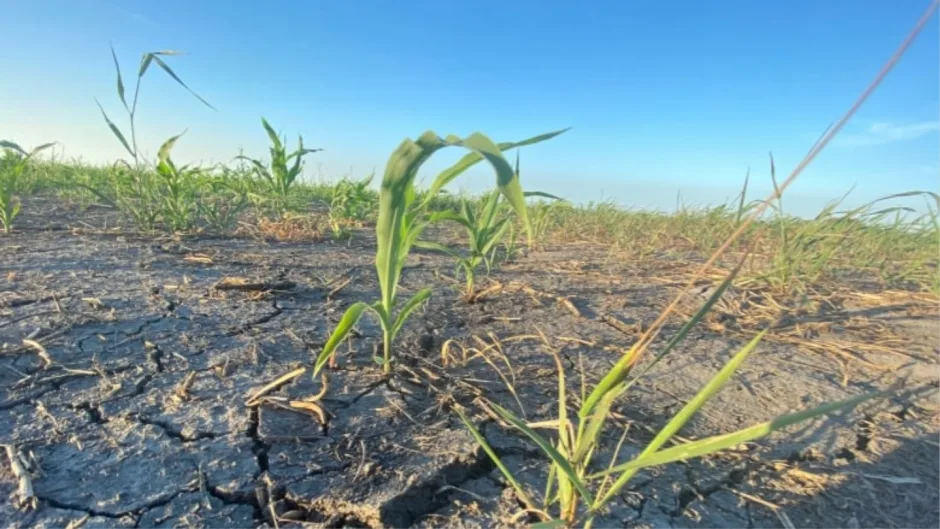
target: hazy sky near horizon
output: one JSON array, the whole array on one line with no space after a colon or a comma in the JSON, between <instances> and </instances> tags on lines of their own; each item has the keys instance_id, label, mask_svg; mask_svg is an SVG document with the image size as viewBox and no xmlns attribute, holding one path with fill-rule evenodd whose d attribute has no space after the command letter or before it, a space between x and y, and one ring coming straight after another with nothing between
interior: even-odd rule
<instances>
[{"instance_id":1,"label":"hazy sky near horizon","mask_svg":"<svg viewBox=\"0 0 940 529\"><path fill-rule=\"evenodd\" d=\"M431 129L442 135L482 131L498 141L516 140L553 129L574 127L560 138L522 150L522 185L580 201L611 199L623 205L667 209L674 206L679 189L686 204L715 203L734 196L750 167L754 197L770 189L768 152L773 152L779 173L788 173L830 123L839 118L887 60L930 2L923 0L656 1L652 0L413 2L366 0L329 1L113 0L0 0L0 136L27 146L58 140L60 154L96 163L111 161L125 154L100 117L96 97L119 126L127 126L116 92L109 42L115 46L130 94L142 52L168 48L188 52L167 61L186 82L219 110L207 110L155 68L148 73L141 90L138 135L142 150L153 155L166 137L187 130L174 151L178 161L227 162L239 152L265 157L267 140L259 122L263 115L294 143L299 132L308 146L327 149L308 158L306 175L315 178L359 177L382 171L389 154L403 138ZM938 190L940 87L937 15L894 71L842 134L793 187L788 204L794 213L808 214L855 186L850 203L913 189ZM475 192L493 184L481 167L454 183ZM434 157L425 175L459 157L457 150Z\"/></svg>"}]
</instances>

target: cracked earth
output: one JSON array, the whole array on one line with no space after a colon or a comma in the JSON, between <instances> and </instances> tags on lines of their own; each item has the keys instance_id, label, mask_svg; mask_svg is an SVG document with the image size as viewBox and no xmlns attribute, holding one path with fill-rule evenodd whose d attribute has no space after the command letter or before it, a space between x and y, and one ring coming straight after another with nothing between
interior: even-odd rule
<instances>
[{"instance_id":1,"label":"cracked earth","mask_svg":"<svg viewBox=\"0 0 940 529\"><path fill-rule=\"evenodd\" d=\"M322 399L326 419L271 402L247 406L250 395L289 371L309 365L347 306L376 297L371 233L357 232L350 244L264 242L242 239L149 237L111 230L69 229L80 224L66 213L52 221L29 217L25 207L23 230L3 239L0 260L0 443L15 447L28 465L37 508L18 505L17 480L6 460L0 466L0 525L11 527L201 527L287 527L296 522L331 527L487 527L508 525L519 508L503 478L449 408L454 401L466 405L489 442L524 484L540 491L548 468L539 452L473 404L481 394L536 421L552 418L557 406L555 365L538 332L564 357L571 395L580 392L579 370L595 382L676 292L668 273L690 257L665 255L647 267L609 258L608 249L592 246L550 247L499 266L490 279L508 287L471 305L459 300L452 265L435 255L414 253L402 277L404 296L427 285L436 289L431 301L410 320L396 343L396 375L386 379L371 360L382 339L378 325L365 318L340 354ZM766 341L734 380L681 434L688 439L731 431L795 410L903 381L906 391L840 415L789 430L722 455L641 472L596 526L605 527L831 527L938 526L937 304L905 302L889 310L868 310L866 324L901 338L880 349L846 347L844 355L773 338ZM725 332L706 326L693 331L681 350L657 365L616 409L616 424L631 427L618 459L631 458L745 339L725 323ZM855 322L856 308L847 301L812 340L865 344L875 339ZM318 394L323 386L307 372L276 387L269 397L298 402ZM499 351L506 361L461 360L458 345ZM220 288L226 278L242 278L260 288ZM446 343L456 360L442 366L441 351ZM611 454L622 430L612 431L605 445Z\"/></svg>"}]
</instances>

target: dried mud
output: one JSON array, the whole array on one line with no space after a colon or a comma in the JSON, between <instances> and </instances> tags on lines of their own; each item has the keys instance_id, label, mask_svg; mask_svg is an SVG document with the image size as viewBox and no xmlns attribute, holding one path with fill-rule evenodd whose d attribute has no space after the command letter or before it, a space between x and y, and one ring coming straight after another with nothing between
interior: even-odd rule
<instances>
[{"instance_id":1,"label":"dried mud","mask_svg":"<svg viewBox=\"0 0 940 529\"><path fill-rule=\"evenodd\" d=\"M347 305L376 297L371 233L358 231L350 243L277 243L234 238L158 238L120 230L107 210L77 211L51 202L26 203L20 230L0 241L0 444L14 445L31 463L37 509L18 507L15 478L7 461L0 463L0 525L7 527L61 527L83 521L82 527L270 527L308 521L327 527L504 527L519 509L503 478L449 408L455 401L467 406L496 451L527 485L541 491L546 461L532 446L482 413L472 400L480 393L537 421L557 412L555 363L538 334L544 334L566 363L571 394L580 392L579 368L595 382L667 303L689 256L668 256L640 267L592 245L547 248L498 267L489 278L505 287L471 305L460 301L451 264L436 255L415 252L402 276L403 295L432 285L432 300L409 321L395 345L399 369L386 379L371 360L382 338L375 323L365 318L347 347L343 345L323 401L328 420L273 405L245 406L249 394L292 369L309 365ZM731 431L794 410L905 381L906 391L722 455L641 472L596 526L603 527L781 527L786 520L798 527L935 527L940 524L938 484L937 311L901 302L889 310L866 310L866 324L900 336L883 351L849 348L851 358L770 337L735 378L681 434L690 438ZM631 427L619 459L628 459L713 373L746 338L705 326L692 332L682 348L657 366L616 409L617 422ZM828 338L871 342L850 306L826 315ZM459 344L480 348L495 341L508 363L492 353L495 368L480 358L441 366L442 345L459 358ZM307 373L275 389L269 396L301 401L320 392L321 384ZM215 288L227 276L271 286L264 292ZM605 446L611 452L621 431L611 431ZM682 322L669 323L665 337Z\"/></svg>"}]
</instances>

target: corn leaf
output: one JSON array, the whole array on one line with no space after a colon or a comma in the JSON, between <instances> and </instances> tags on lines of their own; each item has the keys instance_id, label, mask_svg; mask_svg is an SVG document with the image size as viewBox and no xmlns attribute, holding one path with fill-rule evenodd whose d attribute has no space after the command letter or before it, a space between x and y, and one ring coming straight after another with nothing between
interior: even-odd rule
<instances>
[{"instance_id":1,"label":"corn leaf","mask_svg":"<svg viewBox=\"0 0 940 529\"><path fill-rule=\"evenodd\" d=\"M446 220L458 223L460 224L469 230L473 230L473 226L467 221L467 219L456 212L449 210L435 212L429 216L429 222L434 223Z\"/></svg>"},{"instance_id":2,"label":"corn leaf","mask_svg":"<svg viewBox=\"0 0 940 529\"><path fill-rule=\"evenodd\" d=\"M167 161L170 157L171 152L176 142L186 131L170 138L163 143L160 148L158 152L158 160L162 163Z\"/></svg>"},{"instance_id":3,"label":"corn leaf","mask_svg":"<svg viewBox=\"0 0 940 529\"><path fill-rule=\"evenodd\" d=\"M460 260L465 259L460 254L449 247L440 243L429 241L420 240L415 241L414 246L420 248L444 253L455 259Z\"/></svg>"},{"instance_id":4,"label":"corn leaf","mask_svg":"<svg viewBox=\"0 0 940 529\"><path fill-rule=\"evenodd\" d=\"M422 206L426 205L436 195L438 191L475 164L483 160L482 156L476 153L470 153L464 157L452 166L439 174L429 189ZM569 128L564 129L536 136L517 142L507 142L501 143L496 146L499 151L506 151L515 148L530 145L551 139L571 129Z\"/></svg>"},{"instance_id":5,"label":"corn leaf","mask_svg":"<svg viewBox=\"0 0 940 529\"><path fill-rule=\"evenodd\" d=\"M413 297L411 297L399 311L394 324L391 330L391 338L393 339L397 334L411 313L415 310L425 301L429 298L432 293L431 288L425 288L416 293Z\"/></svg>"},{"instance_id":6,"label":"corn leaf","mask_svg":"<svg viewBox=\"0 0 940 529\"><path fill-rule=\"evenodd\" d=\"M282 142L278 134L269 123L266 119L262 117L262 123L265 130L271 142L274 149L281 150L283 146Z\"/></svg>"},{"instance_id":7,"label":"corn leaf","mask_svg":"<svg viewBox=\"0 0 940 529\"><path fill-rule=\"evenodd\" d=\"M360 319L363 312L367 309L375 310L367 304L363 302L356 302L348 308L317 358L313 375L315 377L327 362L331 355Z\"/></svg>"},{"instance_id":8,"label":"corn leaf","mask_svg":"<svg viewBox=\"0 0 940 529\"><path fill-rule=\"evenodd\" d=\"M438 150L448 146L461 146L477 153L481 158L490 162L496 172L498 187L517 209L517 213L526 220L524 199L521 188L511 167L494 143L480 133L475 133L463 140L453 136L442 139L429 130L415 141L408 139L403 141L389 159L379 194L379 213L376 225L377 243L376 265L384 306L392 306L400 273L400 266L410 245L402 245L411 233L401 229L409 212L408 208L415 196L413 182L420 166Z\"/></svg>"}]
</instances>

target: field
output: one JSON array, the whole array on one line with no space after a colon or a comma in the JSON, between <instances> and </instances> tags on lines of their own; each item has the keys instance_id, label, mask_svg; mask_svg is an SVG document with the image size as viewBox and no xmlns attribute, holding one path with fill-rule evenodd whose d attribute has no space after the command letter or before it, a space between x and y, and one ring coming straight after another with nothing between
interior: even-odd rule
<instances>
[{"instance_id":1,"label":"field","mask_svg":"<svg viewBox=\"0 0 940 529\"><path fill-rule=\"evenodd\" d=\"M837 199L809 220L788 215L786 189L850 118L893 63L785 179L769 160L775 193L766 199L749 196L750 177L730 203L664 213L625 210L609 203L578 205L538 191L538 177L520 164L520 150L569 132L565 129L501 144L478 132L464 138L427 133L399 144L380 177L313 183L303 180L303 164L318 152L298 140L296 149L264 119L270 156L211 167L179 166L171 154L181 135L166 140L153 161L140 154L135 123L138 89L129 103L116 58L118 92L128 123L118 126L101 107L105 122L129 156L108 166L89 166L48 157L50 144L29 148L4 140L0 169L0 424L7 465L0 467L0 522L10 527L542 527L936 527L940 522L938 336L940 197L932 191L907 191L852 208ZM478 163L496 174L493 190L478 196L448 193L456 179ZM445 147L466 155L420 189L415 182L423 163ZM207 105L164 62L168 52L144 54L136 82L158 67Z\"/></svg>"},{"instance_id":2,"label":"field","mask_svg":"<svg viewBox=\"0 0 940 529\"><path fill-rule=\"evenodd\" d=\"M374 270L376 193L363 190L342 207L332 198L350 185L298 187L293 212L275 213L260 202L241 211L230 233L213 233L204 220L190 232L145 231L133 217L75 186L57 187L60 176L102 178L107 171L37 161L13 232L4 237L0 327L3 441L38 466L30 481L39 509L15 509L17 481L6 467L2 479L5 525L28 527L94 526L287 526L302 520L334 526L490 526L519 520L520 504L504 478L451 409L462 405L506 466L532 491L543 487L548 467L545 455L480 402L495 402L535 423L558 417L555 351L562 361L571 400L583 398L581 376L592 386L623 355L738 220L735 206L659 215L621 211L610 206L576 207L557 203L530 206L538 243L530 250L506 236L489 274L480 273L472 303L451 257L415 248L403 268L400 288L408 295L429 286L434 294L410 318L396 339L394 372L388 377L371 359L382 347L382 328L365 317L339 352L325 389L309 370L347 306L379 296ZM748 362L675 439L676 443L734 430L786 413L903 382L905 389L856 409L775 433L764 442L741 444L718 455L642 470L595 521L600 526L862 526L936 526L938 520L936 276L935 215L899 224L848 222L836 214L810 222L773 215L738 242L754 250L735 281L675 352L658 363L615 406L597 449L603 462L622 441L617 462L635 456L678 409L760 328L773 327ZM736 260L734 252L702 278L650 347L658 351L706 299ZM782 234L817 233L798 259L785 260ZM429 228L424 238L460 247L464 235L445 224ZM774 264L792 261L794 273L785 277ZM435 207L444 211L460 198L444 196ZM261 387L280 380L267 394L252 398ZM845 238L833 253L823 241ZM811 263L829 256L810 279Z\"/></svg>"}]
</instances>

